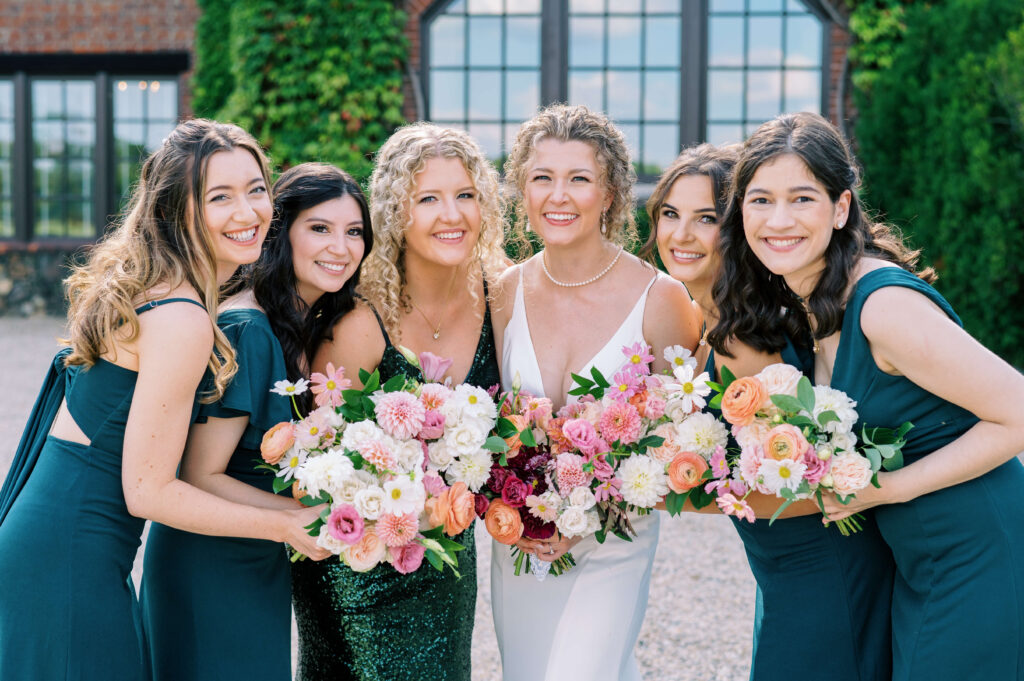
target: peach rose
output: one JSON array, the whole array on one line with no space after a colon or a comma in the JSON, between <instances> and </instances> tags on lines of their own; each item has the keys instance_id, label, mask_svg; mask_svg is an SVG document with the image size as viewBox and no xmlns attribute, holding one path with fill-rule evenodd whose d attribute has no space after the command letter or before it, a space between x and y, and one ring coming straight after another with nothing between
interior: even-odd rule
<instances>
[{"instance_id":1,"label":"peach rose","mask_svg":"<svg viewBox=\"0 0 1024 681\"><path fill-rule=\"evenodd\" d=\"M485 515L485 524L488 531L495 540L502 544L513 545L521 538L524 527L518 511L514 508L499 499L495 499L491 503Z\"/></svg>"},{"instance_id":2,"label":"peach rose","mask_svg":"<svg viewBox=\"0 0 1024 681\"><path fill-rule=\"evenodd\" d=\"M734 380L724 391L721 403L722 416L730 423L736 425L748 425L753 421L757 412L762 406L768 395L767 391L763 383L755 377L745 377Z\"/></svg>"},{"instance_id":3,"label":"peach rose","mask_svg":"<svg viewBox=\"0 0 1024 681\"><path fill-rule=\"evenodd\" d=\"M519 434L527 425L527 420L525 416L518 414L513 414L506 417L515 427L517 432L511 436L504 439L510 450L506 453L506 458L513 458L517 456L522 446Z\"/></svg>"},{"instance_id":4,"label":"peach rose","mask_svg":"<svg viewBox=\"0 0 1024 681\"><path fill-rule=\"evenodd\" d=\"M308 492L302 487L298 481L294 481L291 487L291 493L294 499L299 500L308 495Z\"/></svg>"},{"instance_id":5,"label":"peach rose","mask_svg":"<svg viewBox=\"0 0 1024 681\"><path fill-rule=\"evenodd\" d=\"M456 536L468 528L475 519L475 501L474 496L468 489L466 484L460 480L439 495L430 511L430 522L433 527L443 525L445 533L449 536Z\"/></svg>"},{"instance_id":6,"label":"peach rose","mask_svg":"<svg viewBox=\"0 0 1024 681\"><path fill-rule=\"evenodd\" d=\"M870 482L873 474L869 460L860 454L843 452L833 456L830 472L832 480L832 489L837 495L846 496L854 493L866 487Z\"/></svg>"},{"instance_id":7,"label":"peach rose","mask_svg":"<svg viewBox=\"0 0 1024 681\"><path fill-rule=\"evenodd\" d=\"M771 407L770 395L783 394L794 397L798 397L798 383L803 374L793 366L782 363L776 363L766 367L754 377L763 383L769 396L762 407L767 409Z\"/></svg>"},{"instance_id":8,"label":"peach rose","mask_svg":"<svg viewBox=\"0 0 1024 681\"><path fill-rule=\"evenodd\" d=\"M778 460L789 459L795 461L801 461L809 445L801 430L789 424L781 424L769 430L763 442L763 447L766 457Z\"/></svg>"},{"instance_id":9,"label":"peach rose","mask_svg":"<svg viewBox=\"0 0 1024 681\"><path fill-rule=\"evenodd\" d=\"M295 428L292 422L281 422L274 426L264 434L260 445L261 455L265 462L272 465L278 463L284 455L293 445L295 441Z\"/></svg>"},{"instance_id":10,"label":"peach rose","mask_svg":"<svg viewBox=\"0 0 1024 681\"><path fill-rule=\"evenodd\" d=\"M682 450L676 440L676 436L675 425L671 423L666 423L658 425L650 434L665 439L662 445L656 448L649 448L647 453L655 459L663 463L670 463Z\"/></svg>"},{"instance_id":11,"label":"peach rose","mask_svg":"<svg viewBox=\"0 0 1024 681\"><path fill-rule=\"evenodd\" d=\"M697 486L702 482L704 473L708 470L708 464L700 455L693 452L681 452L671 462L668 467L669 487L674 492L681 493L689 490Z\"/></svg>"},{"instance_id":12,"label":"peach rose","mask_svg":"<svg viewBox=\"0 0 1024 681\"><path fill-rule=\"evenodd\" d=\"M374 528L367 527L361 539L344 550L342 556L346 564L355 572L364 572L368 571L386 559L387 553L387 547L378 537Z\"/></svg>"}]
</instances>

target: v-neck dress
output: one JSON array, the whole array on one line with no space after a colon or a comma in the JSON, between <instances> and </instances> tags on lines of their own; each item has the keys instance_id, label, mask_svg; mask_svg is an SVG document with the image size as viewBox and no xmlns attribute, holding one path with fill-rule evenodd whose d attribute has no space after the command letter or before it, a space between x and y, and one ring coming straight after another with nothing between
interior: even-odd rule
<instances>
[{"instance_id":1,"label":"v-neck dress","mask_svg":"<svg viewBox=\"0 0 1024 681\"><path fill-rule=\"evenodd\" d=\"M877 507L875 515L881 534L893 552L896 568L892 607L893 681L932 681L936 679L1024 679L1024 467L1016 457L982 476L917 498L909 502ZM914 424L902 453L907 465L956 440L979 421L972 413L933 394L904 377L887 374L876 366L860 323L864 303L873 292L890 285L913 289L936 304L957 324L961 322L946 300L932 287L902 268L886 267L866 273L856 284L848 300L831 385L858 401L858 433L862 424L895 428L907 420ZM979 376L977 390L985 390L984 376Z\"/></svg>"},{"instance_id":2,"label":"v-neck dress","mask_svg":"<svg viewBox=\"0 0 1024 681\"><path fill-rule=\"evenodd\" d=\"M541 583L530 573L515 574L509 547L492 541L491 590L493 614L505 681L558 681L566 679L587 679L591 681L634 681L642 678L634 652L647 606L652 568L658 540L660 514L653 513L631 520L637 535L630 543L611 535L600 545L593 536L582 539L571 551L577 565L558 577L550 576ZM544 386L527 320L521 266L512 314L504 333L502 356L502 388L509 390L518 373L523 390L537 396L544 395ZM643 318L648 294L657 277L653 278L612 336L586 365L574 373L585 374L594 366L608 378L622 367L625 360L621 347L638 342L646 343L643 334ZM564 342L572 342L578 330L566 332Z\"/></svg>"},{"instance_id":3,"label":"v-neck dress","mask_svg":"<svg viewBox=\"0 0 1024 681\"><path fill-rule=\"evenodd\" d=\"M414 573L402 575L386 564L364 573L354 572L333 558L317 562L300 561L292 565L293 602L299 633L299 662L297 678L303 681L418 681L422 679L444 679L452 681L470 681L472 639L477 588L475 535L473 525L454 538L466 548L458 554L460 579L447 569L442 574L426 563ZM487 389L497 384L499 379L490 313L488 306L470 371L463 382ZM422 381L422 373L408 362L393 344L381 323L386 345L379 368L381 383L400 373Z\"/></svg>"}]
</instances>

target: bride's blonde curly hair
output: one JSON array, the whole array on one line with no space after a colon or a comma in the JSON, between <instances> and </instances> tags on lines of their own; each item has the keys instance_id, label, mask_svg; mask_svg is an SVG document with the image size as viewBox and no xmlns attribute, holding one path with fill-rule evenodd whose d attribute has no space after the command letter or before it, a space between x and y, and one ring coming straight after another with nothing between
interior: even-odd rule
<instances>
[{"instance_id":1,"label":"bride's blonde curly hair","mask_svg":"<svg viewBox=\"0 0 1024 681\"><path fill-rule=\"evenodd\" d=\"M505 221L497 171L474 140L464 132L423 122L419 122L399 128L379 149L370 182L370 202L374 245L362 268L358 291L378 312L390 337L396 343L400 338L399 323L400 313L411 309L405 290L406 278L403 258L406 233L418 176L431 158L453 158L461 161L473 183L481 211L481 228L470 266L470 282L480 275L492 283L507 265L503 248Z\"/></svg>"},{"instance_id":2,"label":"bride's blonde curly hair","mask_svg":"<svg viewBox=\"0 0 1024 681\"><path fill-rule=\"evenodd\" d=\"M594 150L601 176L599 180L611 194L612 200L606 214L607 231L605 238L628 249L636 242L636 231L633 190L637 177L624 136L618 128L602 113L593 111L582 105L555 104L544 108L520 127L505 163L506 187L515 206L516 218L512 235L518 244L524 242L529 223L523 198L528 165L538 142L549 138L564 142L579 141L589 144Z\"/></svg>"},{"instance_id":3,"label":"bride's blonde curly hair","mask_svg":"<svg viewBox=\"0 0 1024 681\"><path fill-rule=\"evenodd\" d=\"M87 262L76 266L64 284L69 303L69 344L72 350L65 362L70 365L93 366L99 357L112 351L114 338L130 343L137 338L140 329L135 307L155 290L169 290L186 283L194 288L208 312L216 341L208 363L214 382L211 392L203 397L204 403L218 399L237 370L234 350L216 324L219 289L215 248L202 212L209 158L216 152L244 149L254 156L269 192L271 186L267 159L257 141L238 126L196 118L179 124L168 136L161 147L145 160L126 215L101 241L91 248Z\"/></svg>"}]
</instances>

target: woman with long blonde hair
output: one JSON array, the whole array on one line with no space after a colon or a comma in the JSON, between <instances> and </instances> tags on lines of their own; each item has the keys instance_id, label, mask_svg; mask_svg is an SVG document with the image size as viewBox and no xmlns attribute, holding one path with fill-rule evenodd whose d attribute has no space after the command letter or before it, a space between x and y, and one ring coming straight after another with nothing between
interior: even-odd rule
<instances>
[{"instance_id":1,"label":"woman with long blonde hair","mask_svg":"<svg viewBox=\"0 0 1024 681\"><path fill-rule=\"evenodd\" d=\"M333 328L333 339L322 344L313 361L313 370L322 371L328 362L345 369L345 375L358 384L358 369L379 370L381 383L398 374L420 378L420 371L403 357L398 345L452 360L446 376L456 382L487 388L499 382L488 290L504 268L502 211L496 171L475 142L463 132L418 122L400 129L380 148L371 180L371 211L374 245L362 268L359 291L364 299ZM470 681L471 649L476 593L476 559L473 525L454 538L466 547L459 555L460 578L425 567L404 576L387 564L362 574L333 561L294 564L292 573L294 602L300 637L299 677L307 681L342 678L365 681L436 678Z\"/></svg>"},{"instance_id":2,"label":"woman with long blonde hair","mask_svg":"<svg viewBox=\"0 0 1024 681\"><path fill-rule=\"evenodd\" d=\"M519 377L523 391L550 398L556 410L571 400L572 374L588 374L594 367L610 378L625 363L622 347L640 344L653 347L656 371L667 367L662 351L677 344L692 351L698 345L699 321L684 287L626 251L634 238L633 195L634 172L623 135L604 115L581 106L554 105L543 110L521 127L506 163L506 176L517 201L518 230L532 228L544 243L544 249L525 262L509 269L500 281L495 317L503 387L509 390ZM641 678L633 651L645 613L659 526L658 513L632 519L637 535L630 543L610 535L602 545L594 538L520 539L519 548L544 561L554 561L571 549L577 565L557 577L540 582L528 576L516 576L508 547L495 543L492 552L492 604L505 681L540 681L572 678L615 681Z\"/></svg>"},{"instance_id":3,"label":"woman with long blonde hair","mask_svg":"<svg viewBox=\"0 0 1024 681\"><path fill-rule=\"evenodd\" d=\"M70 346L57 354L33 411L0 496L0 566L6 582L0 592L0 678L21 678L140 681L149 676L144 666L135 596L127 582L146 518L194 532L263 538L290 542L301 551L316 551L315 543L303 528L317 516L317 510L273 511L227 502L175 478L197 402L218 399L236 370L234 352L214 323L219 289L239 265L256 260L271 216L267 159L253 138L236 126L195 119L179 125L144 163L128 217L91 251L88 260L68 278ZM208 369L211 380L200 390L201 379Z\"/></svg>"}]
</instances>

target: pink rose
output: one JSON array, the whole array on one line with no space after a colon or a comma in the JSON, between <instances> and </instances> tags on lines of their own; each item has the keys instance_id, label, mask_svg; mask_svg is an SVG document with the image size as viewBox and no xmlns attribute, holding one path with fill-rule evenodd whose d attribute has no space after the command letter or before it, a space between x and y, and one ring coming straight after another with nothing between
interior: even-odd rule
<instances>
[{"instance_id":1,"label":"pink rose","mask_svg":"<svg viewBox=\"0 0 1024 681\"><path fill-rule=\"evenodd\" d=\"M418 542L413 541L404 545L396 547L389 547L390 561L397 572L404 574L408 574L413 572L420 568L427 548Z\"/></svg>"},{"instance_id":2,"label":"pink rose","mask_svg":"<svg viewBox=\"0 0 1024 681\"><path fill-rule=\"evenodd\" d=\"M505 480L501 493L501 498L505 503L514 508L521 508L525 503L525 499L530 493L530 487L516 476L512 475Z\"/></svg>"},{"instance_id":3,"label":"pink rose","mask_svg":"<svg viewBox=\"0 0 1024 681\"><path fill-rule=\"evenodd\" d=\"M422 440L431 440L440 438L444 435L445 416L436 410L430 409L426 409L422 427L416 437Z\"/></svg>"},{"instance_id":4,"label":"pink rose","mask_svg":"<svg viewBox=\"0 0 1024 681\"><path fill-rule=\"evenodd\" d=\"M765 387L769 396L781 394L797 397L799 380L803 376L802 372L792 366L781 363L766 366L756 377ZM772 402L768 398L761 408L766 409L772 407Z\"/></svg>"},{"instance_id":5,"label":"pink rose","mask_svg":"<svg viewBox=\"0 0 1024 681\"><path fill-rule=\"evenodd\" d=\"M283 422L275 425L264 434L260 447L262 457L265 462L272 465L277 463L293 445L295 441L295 426L290 422Z\"/></svg>"},{"instance_id":6,"label":"pink rose","mask_svg":"<svg viewBox=\"0 0 1024 681\"><path fill-rule=\"evenodd\" d=\"M387 554L387 548L377 535L373 527L367 528L359 541L345 549L342 556L346 564L355 572L366 572L380 563Z\"/></svg>"},{"instance_id":7,"label":"pink rose","mask_svg":"<svg viewBox=\"0 0 1024 681\"><path fill-rule=\"evenodd\" d=\"M806 467L804 474L804 478L812 485L819 483L822 477L829 471L831 464L831 459L822 460L818 455L816 450L812 447L808 447L805 451L802 460Z\"/></svg>"},{"instance_id":8,"label":"pink rose","mask_svg":"<svg viewBox=\"0 0 1024 681\"><path fill-rule=\"evenodd\" d=\"M562 432L566 439L576 448L586 455L592 455L596 448L596 443L598 436L595 427L587 420L580 418L567 420L562 427Z\"/></svg>"},{"instance_id":9,"label":"pink rose","mask_svg":"<svg viewBox=\"0 0 1024 681\"><path fill-rule=\"evenodd\" d=\"M676 439L676 434L675 425L671 423L665 423L657 426L651 433L651 435L663 438L663 443L657 447L649 447L647 453L656 460L665 463L669 463L683 451Z\"/></svg>"},{"instance_id":10,"label":"pink rose","mask_svg":"<svg viewBox=\"0 0 1024 681\"><path fill-rule=\"evenodd\" d=\"M645 403L643 416L652 421L661 418L664 414L666 406L666 401L661 397L657 395L649 393Z\"/></svg>"},{"instance_id":11,"label":"pink rose","mask_svg":"<svg viewBox=\"0 0 1024 681\"><path fill-rule=\"evenodd\" d=\"M418 358L420 363L422 373L425 382L442 382L445 374L453 363L453 359L442 358L427 351L419 354Z\"/></svg>"},{"instance_id":12,"label":"pink rose","mask_svg":"<svg viewBox=\"0 0 1024 681\"><path fill-rule=\"evenodd\" d=\"M334 538L351 545L357 543L364 535L364 520L352 504L340 504L330 512L327 522L328 532Z\"/></svg>"},{"instance_id":13,"label":"pink rose","mask_svg":"<svg viewBox=\"0 0 1024 681\"><path fill-rule=\"evenodd\" d=\"M833 481L832 488L837 495L846 496L853 494L867 486L870 482L873 474L869 460L860 454L843 452L835 455L831 458L831 468L830 473Z\"/></svg>"},{"instance_id":14,"label":"pink rose","mask_svg":"<svg viewBox=\"0 0 1024 681\"><path fill-rule=\"evenodd\" d=\"M436 474L425 474L422 480L425 491L432 496L438 496L444 492L447 488L447 486L443 480Z\"/></svg>"}]
</instances>

